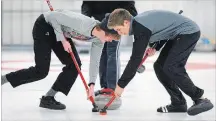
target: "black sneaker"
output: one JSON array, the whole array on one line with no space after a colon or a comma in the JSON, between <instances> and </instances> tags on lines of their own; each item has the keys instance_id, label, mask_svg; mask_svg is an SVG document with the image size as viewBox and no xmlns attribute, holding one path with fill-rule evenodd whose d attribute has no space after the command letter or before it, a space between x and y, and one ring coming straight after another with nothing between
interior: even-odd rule
<instances>
[{"instance_id":1,"label":"black sneaker","mask_svg":"<svg viewBox=\"0 0 216 121\"><path fill-rule=\"evenodd\" d=\"M209 100L205 98L206 99L199 99L196 101L194 103L188 110L188 112L187 110L188 115L196 115L203 112L207 111L213 108L214 107L212 103L209 101L211 100Z\"/></svg>"},{"instance_id":2,"label":"black sneaker","mask_svg":"<svg viewBox=\"0 0 216 121\"><path fill-rule=\"evenodd\" d=\"M177 112L175 113L182 112L187 112L187 105L186 104L184 105L174 105L171 104L167 105L163 107L158 108L157 111L158 112L164 113L168 113Z\"/></svg>"},{"instance_id":3,"label":"black sneaker","mask_svg":"<svg viewBox=\"0 0 216 121\"><path fill-rule=\"evenodd\" d=\"M66 108L66 106L65 105L61 103L56 101L54 98L55 97L49 96L42 96L41 101L39 107L51 109L56 110L62 110Z\"/></svg>"}]
</instances>

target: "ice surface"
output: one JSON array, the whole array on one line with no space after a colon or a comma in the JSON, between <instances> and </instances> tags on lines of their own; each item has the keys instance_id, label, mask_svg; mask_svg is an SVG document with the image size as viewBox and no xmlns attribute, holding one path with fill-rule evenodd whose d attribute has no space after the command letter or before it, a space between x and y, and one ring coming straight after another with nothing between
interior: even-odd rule
<instances>
[{"instance_id":1,"label":"ice surface","mask_svg":"<svg viewBox=\"0 0 216 121\"><path fill-rule=\"evenodd\" d=\"M38 108L41 96L45 94L49 90L61 69L62 65L54 55L52 56L51 71L45 79L33 83L20 86L16 88L12 88L10 84L6 84L2 86L2 121L97 121L101 120L106 121L112 120L117 121L135 121L139 120L166 121L180 120L178 121L193 120L207 120L205 121L215 120L215 108L208 112L206 112L196 116L190 116L185 113L163 114L155 112L157 108L170 103L169 96L156 77L153 70L152 65L158 55L147 59L146 65L146 71L142 74L137 74L127 87L122 97L123 104L119 110L109 111L106 116L102 116L97 113L92 113L91 110L92 107L90 101L86 100L85 89L79 76L68 96L58 93L55 98L68 106L65 111L56 111ZM193 52L188 61L188 73L196 85L205 90L205 97L207 97L215 104L215 84L216 78L215 53L201 53ZM34 59L33 52L23 51L24 52L2 51L2 75L12 71L23 68L28 68L29 66L34 65ZM88 73L89 55L80 55L82 62L82 69L86 80L88 81ZM130 52L121 52L121 70L123 70L130 56ZM188 103L189 108L193 103L189 97L185 95ZM95 89L99 89L99 84L98 82Z\"/></svg>"}]
</instances>

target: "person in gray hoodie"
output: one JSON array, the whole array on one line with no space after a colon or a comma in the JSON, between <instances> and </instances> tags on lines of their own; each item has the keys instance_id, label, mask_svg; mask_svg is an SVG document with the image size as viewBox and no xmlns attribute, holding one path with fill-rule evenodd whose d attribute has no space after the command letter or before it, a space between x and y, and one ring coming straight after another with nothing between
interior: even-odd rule
<instances>
[{"instance_id":1,"label":"person in gray hoodie","mask_svg":"<svg viewBox=\"0 0 216 121\"><path fill-rule=\"evenodd\" d=\"M51 89L47 92L45 96L42 96L41 101L39 106L45 108L58 110L62 110L67 107L63 104L56 101L54 97L57 92L61 92L67 96L78 75L78 72L69 53L69 52L73 52L78 63L79 67L81 67L81 61L74 45L72 39L83 41L92 42L90 58L89 76L90 82L95 81L98 74L99 62L104 42L108 41L117 40L120 38L116 31L107 29L106 24L99 22L99 21L81 14L77 13L67 10L56 10L54 11L50 11L40 15L35 22L33 29L34 48L35 62L35 66L32 66L26 69L22 69L17 71L11 72L5 75L2 75L1 80L2 85L8 82L12 85L13 88L17 87L21 85L33 82L44 79L48 75L50 66L51 56L52 49L56 55L63 65L62 72L58 76Z\"/></svg>"}]
</instances>

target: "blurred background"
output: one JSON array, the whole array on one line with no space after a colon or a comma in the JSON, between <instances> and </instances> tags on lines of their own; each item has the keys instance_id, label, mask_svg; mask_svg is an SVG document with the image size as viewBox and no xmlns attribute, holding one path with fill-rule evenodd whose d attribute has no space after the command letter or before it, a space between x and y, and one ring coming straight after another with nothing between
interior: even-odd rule
<instances>
[{"instance_id":1,"label":"blurred background","mask_svg":"<svg viewBox=\"0 0 216 121\"><path fill-rule=\"evenodd\" d=\"M40 14L49 10L45 0L2 0L2 35L1 42L3 50L18 49L32 49L32 28L34 23L36 19ZM192 0L188 1L184 0L170 0L164 1L166 0L155 1L157 0L151 1L146 0L144 1L135 1L135 3L138 13L148 10L157 9L163 9L172 11L177 13L180 10L184 10L183 15L188 17L195 21L199 25L201 29L202 35L195 49L201 51L214 51L216 47L215 45L216 41L215 36L215 4L215 0ZM56 9L66 9L74 11L80 13L81 9L82 0L51 0L52 5ZM132 44L132 40L124 37L121 43L121 48L130 48ZM77 45L79 49L88 49L89 43L82 42L78 42L75 40Z\"/></svg>"}]
</instances>

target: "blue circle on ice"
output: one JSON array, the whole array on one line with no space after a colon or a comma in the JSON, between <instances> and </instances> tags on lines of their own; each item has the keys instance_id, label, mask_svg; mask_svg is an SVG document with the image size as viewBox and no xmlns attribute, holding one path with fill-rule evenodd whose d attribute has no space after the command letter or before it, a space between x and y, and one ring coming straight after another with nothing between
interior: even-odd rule
<instances>
[{"instance_id":1,"label":"blue circle on ice","mask_svg":"<svg viewBox=\"0 0 216 121\"><path fill-rule=\"evenodd\" d=\"M203 44L210 44L210 42L208 38L201 38Z\"/></svg>"}]
</instances>

